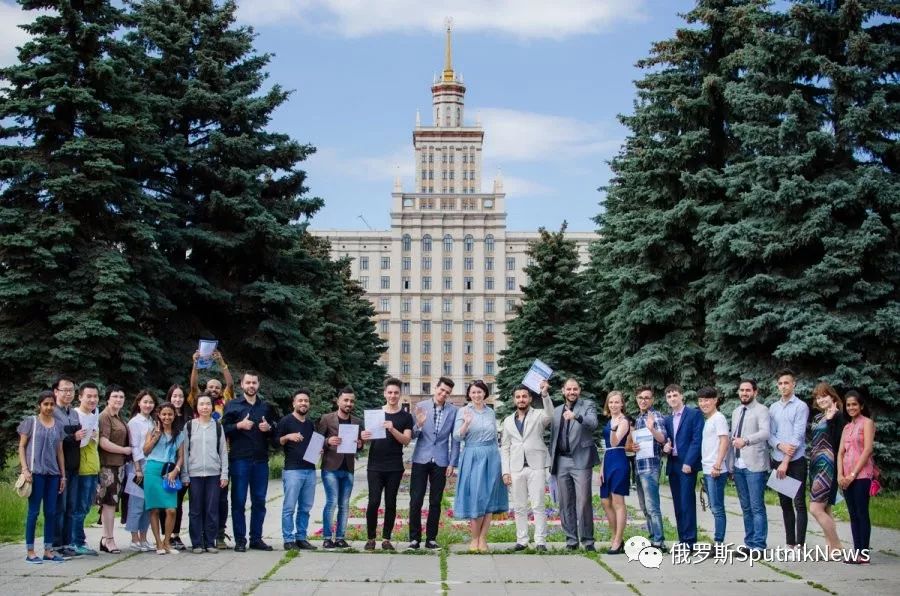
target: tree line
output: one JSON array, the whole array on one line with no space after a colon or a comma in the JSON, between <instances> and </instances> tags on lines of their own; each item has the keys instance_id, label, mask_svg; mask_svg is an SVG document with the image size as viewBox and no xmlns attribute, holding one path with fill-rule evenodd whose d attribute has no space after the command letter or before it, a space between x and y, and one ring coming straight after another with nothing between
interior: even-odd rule
<instances>
[{"instance_id":1,"label":"tree line","mask_svg":"<svg viewBox=\"0 0 900 596\"><path fill-rule=\"evenodd\" d=\"M574 244L547 230L530 250L534 262L517 319L509 324L509 348L501 357L500 390L509 392L536 356L600 396L613 389L630 391L647 382L660 389L672 382L693 389L712 384L731 400L741 377L755 377L774 399L773 372L787 365L799 375L798 395L805 398L818 379L842 389L861 388L867 393L877 417L876 459L896 482L900 473L900 444L891 440L900 430L900 49L900 4L876 0L800 0L778 5L762 0L699 0L673 37L653 44L648 57L637 63L646 73L637 81L633 112L619 117L630 133L611 165L613 174L597 217L598 235L588 267L580 271Z\"/></svg>"},{"instance_id":2,"label":"tree line","mask_svg":"<svg viewBox=\"0 0 900 596\"><path fill-rule=\"evenodd\" d=\"M235 24L235 1L155 0L121 3L108 0L18 0L24 10L41 10L24 29L32 36L19 50L17 63L0 70L0 352L2 446L8 446L21 413L32 410L37 393L61 373L102 383L116 383L135 391L146 386L162 391L172 382L186 383L198 337L215 337L230 364L260 371L265 396L283 404L300 383L318 397L329 398L343 385L353 385L362 404L377 403L384 371L377 361L384 349L370 317L375 313L358 284L350 279L348 262L330 259L328 243L308 234L305 226L324 202L309 195L302 163L315 149L269 127L272 114L292 93L266 80L270 55L254 51L254 30Z\"/></svg>"}]
</instances>

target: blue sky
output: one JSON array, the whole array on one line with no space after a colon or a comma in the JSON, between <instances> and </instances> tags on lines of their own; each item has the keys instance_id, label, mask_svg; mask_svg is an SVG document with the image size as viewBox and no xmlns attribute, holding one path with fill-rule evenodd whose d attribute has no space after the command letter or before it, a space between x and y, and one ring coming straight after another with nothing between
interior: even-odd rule
<instances>
[{"instance_id":1,"label":"blue sky","mask_svg":"<svg viewBox=\"0 0 900 596\"><path fill-rule=\"evenodd\" d=\"M430 124L430 83L443 66L444 18L453 17L453 66L466 83L466 122L473 125L478 114L485 129L483 191L490 191L492 177L501 169L507 194L508 229L535 230L542 225L553 228L568 219L570 230L590 231L602 197L596 190L610 179L606 162L616 153L626 134L615 115L632 111L634 81L642 75L633 63L647 55L652 42L670 37L683 22L678 13L691 9L692 0L257 0L239 0L239 23L252 25L258 33L256 49L275 54L270 66L270 80L295 91L290 100L277 111L271 126L319 149L305 164L311 194L325 198L325 207L311 221L314 228L360 229L362 215L374 229L388 229L392 181L399 171L406 190L412 190L413 164L411 137L417 108L426 124ZM0 0L0 62L9 63L24 35L12 27L26 18L11 0Z\"/></svg>"}]
</instances>

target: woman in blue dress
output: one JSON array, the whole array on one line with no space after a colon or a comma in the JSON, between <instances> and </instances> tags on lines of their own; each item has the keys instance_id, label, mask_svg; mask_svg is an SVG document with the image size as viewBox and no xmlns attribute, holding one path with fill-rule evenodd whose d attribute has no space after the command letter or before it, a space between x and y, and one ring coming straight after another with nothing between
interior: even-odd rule
<instances>
[{"instance_id":1,"label":"woman in blue dress","mask_svg":"<svg viewBox=\"0 0 900 596\"><path fill-rule=\"evenodd\" d=\"M630 424L624 413L624 397L620 391L611 391L606 398L603 414L610 418L603 430L603 436L605 451L602 465L600 495L610 528L611 544L608 554L621 554L624 550L623 535L626 522L626 509L624 497L629 495L629 479L630 467L625 449L630 435Z\"/></svg>"},{"instance_id":2,"label":"woman in blue dress","mask_svg":"<svg viewBox=\"0 0 900 596\"><path fill-rule=\"evenodd\" d=\"M500 455L497 437L496 417L494 411L485 404L488 393L487 385L479 379L468 386L466 399L471 402L457 413L452 438L463 443L458 472L458 480L454 503L454 518L470 520L471 543L470 550L484 552L488 551L487 536L492 513L508 512L508 492L502 481Z\"/></svg>"},{"instance_id":3,"label":"woman in blue dress","mask_svg":"<svg viewBox=\"0 0 900 596\"><path fill-rule=\"evenodd\" d=\"M183 444L184 434L177 431L174 426L176 415L175 407L168 402L161 405L157 411L157 422L154 428L146 437L144 451L146 457L144 489L145 508L150 511L150 523L156 543L156 553L160 555L171 554L177 552L171 544L169 538L173 532L175 519L177 491L162 487L164 482L170 487L179 479L184 455ZM160 536L160 509L165 510L165 520L162 534L164 538Z\"/></svg>"}]
</instances>

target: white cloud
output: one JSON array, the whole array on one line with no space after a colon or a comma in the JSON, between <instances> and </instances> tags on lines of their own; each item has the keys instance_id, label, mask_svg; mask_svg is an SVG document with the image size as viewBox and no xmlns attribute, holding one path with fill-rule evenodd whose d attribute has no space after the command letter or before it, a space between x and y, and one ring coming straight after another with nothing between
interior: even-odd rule
<instances>
[{"instance_id":1,"label":"white cloud","mask_svg":"<svg viewBox=\"0 0 900 596\"><path fill-rule=\"evenodd\" d=\"M239 0L238 20L253 25L302 24L312 28L324 28L347 37L359 37L395 32L443 31L445 16L451 16L456 30L500 32L518 37L559 39L575 35L595 33L618 23L639 21L645 18L644 7L646 0L436 0L429 2L418 0Z\"/></svg>"},{"instance_id":2,"label":"white cloud","mask_svg":"<svg viewBox=\"0 0 900 596\"><path fill-rule=\"evenodd\" d=\"M478 111L485 132L485 155L498 162L543 161L570 160L586 156L613 157L622 141L610 134L607 126L568 117L498 108L483 108Z\"/></svg>"},{"instance_id":3,"label":"white cloud","mask_svg":"<svg viewBox=\"0 0 900 596\"><path fill-rule=\"evenodd\" d=\"M414 159L412 147L401 147L385 154L372 156L350 156L341 154L338 150L328 147L320 148L307 161L305 168L313 175L319 171L366 181L392 181L399 174L406 188L410 188L414 177ZM384 187L389 191L390 187Z\"/></svg>"},{"instance_id":4,"label":"white cloud","mask_svg":"<svg viewBox=\"0 0 900 596\"><path fill-rule=\"evenodd\" d=\"M17 3L6 0L0 0L0 65L6 66L15 63L18 55L17 47L22 45L31 37L18 26L30 22L40 13L36 11L24 11Z\"/></svg>"}]
</instances>

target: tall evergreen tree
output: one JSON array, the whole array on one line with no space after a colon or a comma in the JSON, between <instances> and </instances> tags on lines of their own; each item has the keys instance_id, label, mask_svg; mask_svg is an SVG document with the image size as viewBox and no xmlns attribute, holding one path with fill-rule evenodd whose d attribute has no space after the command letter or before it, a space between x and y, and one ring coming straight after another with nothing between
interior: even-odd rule
<instances>
[{"instance_id":1,"label":"tall evergreen tree","mask_svg":"<svg viewBox=\"0 0 900 596\"><path fill-rule=\"evenodd\" d=\"M761 11L761 2L750 0L701 0L685 17L690 27L679 29L674 38L654 44L650 56L637 64L651 72L638 82L634 115L619 118L632 131L619 155L611 162L614 177L608 188L604 211L596 219L601 239L593 246L589 277L599 345L596 367L603 373L603 390L632 388L645 382L660 386L676 381L691 389L712 381L712 365L702 345L707 303L705 254L698 245L697 228L722 217L727 208L719 175L734 153L723 90L739 74L727 59L744 44L746 23Z\"/></svg>"},{"instance_id":2,"label":"tall evergreen tree","mask_svg":"<svg viewBox=\"0 0 900 596\"><path fill-rule=\"evenodd\" d=\"M115 36L125 17L109 0L20 0L23 9L49 11L24 27L33 37L20 48L17 64L0 70L0 118L4 143L0 148L0 375L4 379L3 436L8 442L20 412L31 408L37 390L48 385L53 375L63 372L84 378L147 383L164 354L159 338L148 332L145 312L171 307L161 289L169 269L156 250L158 208L133 176L143 158L151 131L141 93L128 74L123 43Z\"/></svg>"},{"instance_id":3,"label":"tall evergreen tree","mask_svg":"<svg viewBox=\"0 0 900 596\"><path fill-rule=\"evenodd\" d=\"M860 0L802 0L785 12L773 14L770 26L756 27L754 38L735 63L746 75L729 85L726 94L736 117L732 129L740 145L741 158L725 171L731 208L726 221L705 234L712 264L722 281L707 323L708 357L716 361L716 375L731 382L748 373L769 379L776 366L789 365L804 379L803 392L821 378L845 389L854 386L866 388L884 417L878 421L880 436L896 436L900 401L900 217L900 175L896 140L900 131L900 86L898 82L900 24L897 3ZM879 441L881 461L898 461L900 446Z\"/></svg>"},{"instance_id":4,"label":"tall evergreen tree","mask_svg":"<svg viewBox=\"0 0 900 596\"><path fill-rule=\"evenodd\" d=\"M527 285L522 288L524 296L515 317L506 324L507 348L501 352L498 363L500 371L496 379L499 393L505 402L511 400L513 388L521 382L535 358L539 358L554 369L554 378L561 379L571 376L580 380L585 392L594 391L592 383L590 328L577 248L575 242L565 238L565 222L558 232L550 232L541 227L540 238L530 245L527 252L531 262L525 269L528 279Z\"/></svg>"}]
</instances>

